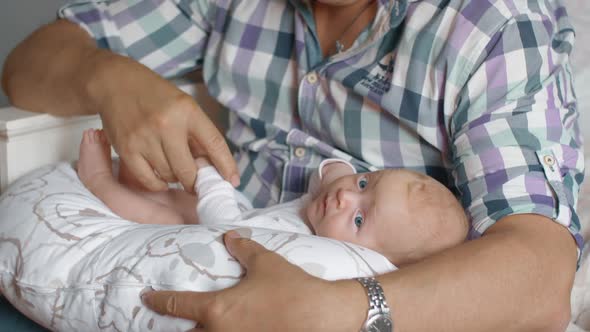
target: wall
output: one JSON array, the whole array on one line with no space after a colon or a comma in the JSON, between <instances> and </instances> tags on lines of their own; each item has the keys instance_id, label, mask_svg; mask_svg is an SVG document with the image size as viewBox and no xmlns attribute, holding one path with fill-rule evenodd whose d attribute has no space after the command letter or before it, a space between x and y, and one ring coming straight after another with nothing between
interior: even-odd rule
<instances>
[{"instance_id":1,"label":"wall","mask_svg":"<svg viewBox=\"0 0 590 332\"><path fill-rule=\"evenodd\" d=\"M50 22L56 18L57 9L62 5L68 2L68 0L0 0L0 68L2 68L6 57L11 50L21 41L34 30L42 25ZM0 107L6 106L8 102L6 97L2 91L0 91Z\"/></svg>"}]
</instances>

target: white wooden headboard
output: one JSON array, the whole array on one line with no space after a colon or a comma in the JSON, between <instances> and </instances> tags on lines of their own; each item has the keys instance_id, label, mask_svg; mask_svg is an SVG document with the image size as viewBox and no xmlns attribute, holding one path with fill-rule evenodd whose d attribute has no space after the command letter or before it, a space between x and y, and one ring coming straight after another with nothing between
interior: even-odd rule
<instances>
[{"instance_id":1,"label":"white wooden headboard","mask_svg":"<svg viewBox=\"0 0 590 332\"><path fill-rule=\"evenodd\" d=\"M60 118L45 114L27 112L13 107L0 108L0 193L4 190L9 183L28 172L41 166L66 160L77 160L79 144L83 130L87 128L102 128L99 116L91 116L64 118Z\"/></svg>"},{"instance_id":2,"label":"white wooden headboard","mask_svg":"<svg viewBox=\"0 0 590 332\"><path fill-rule=\"evenodd\" d=\"M65 161L77 160L79 145L83 130L90 128L103 128L99 115L64 118L57 117L46 114L33 113L13 107L0 108L0 193L14 180L30 171L45 165ZM199 104L217 124L221 131L225 130L226 119L227 115L221 105L208 95L206 88L202 82L200 72L195 72L173 81L180 89L197 99Z\"/></svg>"}]
</instances>

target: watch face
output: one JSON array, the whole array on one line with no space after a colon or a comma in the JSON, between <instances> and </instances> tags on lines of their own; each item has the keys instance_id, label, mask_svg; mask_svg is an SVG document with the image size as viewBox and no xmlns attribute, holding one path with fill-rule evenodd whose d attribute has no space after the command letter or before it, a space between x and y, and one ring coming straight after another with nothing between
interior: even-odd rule
<instances>
[{"instance_id":1,"label":"watch face","mask_svg":"<svg viewBox=\"0 0 590 332\"><path fill-rule=\"evenodd\" d=\"M367 331L372 332L392 332L393 330L393 322L389 317L382 315L377 315L372 317L369 321L367 325Z\"/></svg>"}]
</instances>

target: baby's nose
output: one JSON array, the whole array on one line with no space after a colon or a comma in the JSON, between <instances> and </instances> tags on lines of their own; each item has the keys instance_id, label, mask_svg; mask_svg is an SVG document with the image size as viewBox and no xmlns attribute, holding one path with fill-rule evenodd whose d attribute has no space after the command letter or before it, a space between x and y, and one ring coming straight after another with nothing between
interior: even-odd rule
<instances>
[{"instance_id":1,"label":"baby's nose","mask_svg":"<svg viewBox=\"0 0 590 332\"><path fill-rule=\"evenodd\" d=\"M338 203L338 207L340 208L344 208L352 204L356 199L358 194L352 191L345 189L339 189L337 193Z\"/></svg>"}]
</instances>

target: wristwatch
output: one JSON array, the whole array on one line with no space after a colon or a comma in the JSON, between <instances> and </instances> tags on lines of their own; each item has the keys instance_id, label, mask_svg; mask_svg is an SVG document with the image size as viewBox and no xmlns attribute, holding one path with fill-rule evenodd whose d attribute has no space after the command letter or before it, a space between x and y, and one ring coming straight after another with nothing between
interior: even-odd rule
<instances>
[{"instance_id":1,"label":"wristwatch","mask_svg":"<svg viewBox=\"0 0 590 332\"><path fill-rule=\"evenodd\" d=\"M367 318L360 331L361 332L392 332L394 327L393 321L390 313L390 309L386 302L383 290L378 281L372 277L355 279L363 285L367 292L369 303Z\"/></svg>"}]
</instances>

